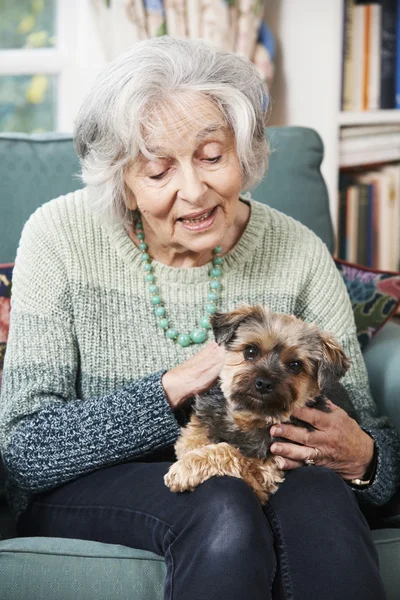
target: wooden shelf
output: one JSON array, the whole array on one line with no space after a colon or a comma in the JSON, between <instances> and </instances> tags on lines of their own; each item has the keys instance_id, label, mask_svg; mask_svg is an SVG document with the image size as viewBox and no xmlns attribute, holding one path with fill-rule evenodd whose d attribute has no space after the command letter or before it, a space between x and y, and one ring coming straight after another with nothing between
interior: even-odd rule
<instances>
[{"instance_id":1,"label":"wooden shelf","mask_svg":"<svg viewBox=\"0 0 400 600\"><path fill-rule=\"evenodd\" d=\"M379 110L375 111L347 112L344 111L340 112L338 118L338 123L340 127L347 126L372 125L388 124L392 123L396 124L400 124L400 110Z\"/></svg>"}]
</instances>

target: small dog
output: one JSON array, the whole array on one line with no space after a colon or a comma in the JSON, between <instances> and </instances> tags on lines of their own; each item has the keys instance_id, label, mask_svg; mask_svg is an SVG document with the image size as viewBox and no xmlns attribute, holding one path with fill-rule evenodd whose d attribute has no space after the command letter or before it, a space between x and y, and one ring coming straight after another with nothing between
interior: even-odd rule
<instances>
[{"instance_id":1,"label":"small dog","mask_svg":"<svg viewBox=\"0 0 400 600\"><path fill-rule=\"evenodd\" d=\"M352 407L343 387L339 391L339 402L335 399L338 382L349 368L349 362L336 340L329 334L318 329L316 325L307 323L291 315L274 313L264 306L241 305L230 313L216 313L211 320L216 342L226 348L225 362L221 371L218 386L194 399L194 413L175 444L176 462L172 464L163 481L172 492L192 491L201 483L214 476L228 475L241 478L253 489L262 504L283 480L282 459L271 454L269 448L274 440L270 433L271 425L288 421L295 407L313 406L329 412L326 402L327 397L352 414ZM310 425L293 418L292 422L313 429Z\"/></svg>"}]
</instances>

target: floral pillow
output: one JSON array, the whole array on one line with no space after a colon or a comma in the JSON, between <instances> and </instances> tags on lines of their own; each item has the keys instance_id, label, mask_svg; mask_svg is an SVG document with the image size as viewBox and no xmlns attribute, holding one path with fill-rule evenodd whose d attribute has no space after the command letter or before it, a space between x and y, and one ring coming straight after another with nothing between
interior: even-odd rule
<instances>
[{"instance_id":1,"label":"floral pillow","mask_svg":"<svg viewBox=\"0 0 400 600\"><path fill-rule=\"evenodd\" d=\"M373 336L397 311L400 305L400 273L373 270L371 268L353 264L335 258L336 265L342 276L351 300L356 324L358 340L362 349L366 347Z\"/></svg>"},{"instance_id":2,"label":"floral pillow","mask_svg":"<svg viewBox=\"0 0 400 600\"><path fill-rule=\"evenodd\" d=\"M0 264L0 386L1 384L1 378L5 352L9 328L10 308L11 284L13 264Z\"/></svg>"}]
</instances>

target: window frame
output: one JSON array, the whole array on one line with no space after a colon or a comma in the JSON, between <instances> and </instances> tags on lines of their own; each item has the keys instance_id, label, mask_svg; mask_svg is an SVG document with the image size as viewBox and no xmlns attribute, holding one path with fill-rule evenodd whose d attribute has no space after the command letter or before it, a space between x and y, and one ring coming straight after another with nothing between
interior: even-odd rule
<instances>
[{"instance_id":1,"label":"window frame","mask_svg":"<svg viewBox=\"0 0 400 600\"><path fill-rule=\"evenodd\" d=\"M56 110L55 131L72 132L73 120L79 103L80 79L79 70L78 39L84 13L82 9L85 2L77 0L56 0L56 16L55 31L56 43L54 47L33 49L0 49L0 76L7 75L29 75L40 74L57 76L56 95Z\"/></svg>"}]
</instances>

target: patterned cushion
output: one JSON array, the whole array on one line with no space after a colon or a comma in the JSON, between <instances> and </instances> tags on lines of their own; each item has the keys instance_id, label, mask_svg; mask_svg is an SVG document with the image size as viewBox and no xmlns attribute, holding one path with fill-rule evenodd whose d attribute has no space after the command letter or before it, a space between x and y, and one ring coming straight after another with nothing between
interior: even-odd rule
<instances>
[{"instance_id":1,"label":"patterned cushion","mask_svg":"<svg viewBox=\"0 0 400 600\"><path fill-rule=\"evenodd\" d=\"M365 348L373 336L396 312L400 304L400 273L379 271L359 265L355 265L335 258L335 263L343 278L351 300L356 324L358 338L361 348Z\"/></svg>"},{"instance_id":2,"label":"patterned cushion","mask_svg":"<svg viewBox=\"0 0 400 600\"><path fill-rule=\"evenodd\" d=\"M0 263L0 386L1 384L1 378L6 345L8 335L10 312L11 281L12 277L13 264L9 264L1 265Z\"/></svg>"}]
</instances>

